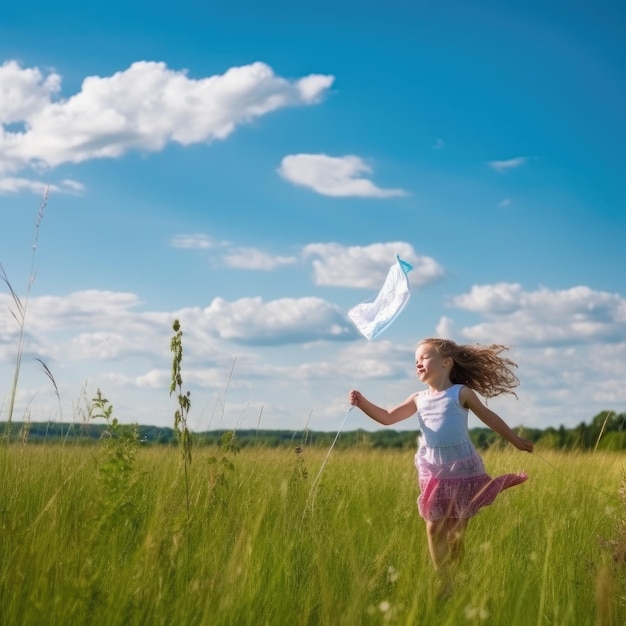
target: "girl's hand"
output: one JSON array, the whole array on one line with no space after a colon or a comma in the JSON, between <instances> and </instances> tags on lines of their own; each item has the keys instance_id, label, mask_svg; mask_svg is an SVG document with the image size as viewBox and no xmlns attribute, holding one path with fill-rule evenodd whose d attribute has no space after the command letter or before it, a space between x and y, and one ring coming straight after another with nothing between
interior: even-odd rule
<instances>
[{"instance_id":1,"label":"girl's hand","mask_svg":"<svg viewBox=\"0 0 626 626\"><path fill-rule=\"evenodd\" d=\"M357 406L358 408L359 403L363 398L362 394L359 391L355 390L351 390L349 393L349 401L352 406Z\"/></svg>"}]
</instances>

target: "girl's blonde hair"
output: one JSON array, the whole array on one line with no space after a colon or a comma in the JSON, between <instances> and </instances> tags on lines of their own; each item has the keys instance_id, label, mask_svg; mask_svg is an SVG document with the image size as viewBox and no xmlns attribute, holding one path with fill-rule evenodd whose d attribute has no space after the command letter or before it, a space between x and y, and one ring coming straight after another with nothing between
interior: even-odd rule
<instances>
[{"instance_id":1,"label":"girl's blonde hair","mask_svg":"<svg viewBox=\"0 0 626 626\"><path fill-rule=\"evenodd\" d=\"M454 364L450 373L450 381L454 384L461 384L466 385L484 397L489 398L502 394L516 395L513 389L519 385L519 380L512 370L518 365L510 359L499 356L501 352L509 349L506 345L494 344L488 346L476 344L470 345L459 345L450 340L437 338L428 338L420 340L418 345L428 344L434 346L438 354L444 358L451 358Z\"/></svg>"}]
</instances>

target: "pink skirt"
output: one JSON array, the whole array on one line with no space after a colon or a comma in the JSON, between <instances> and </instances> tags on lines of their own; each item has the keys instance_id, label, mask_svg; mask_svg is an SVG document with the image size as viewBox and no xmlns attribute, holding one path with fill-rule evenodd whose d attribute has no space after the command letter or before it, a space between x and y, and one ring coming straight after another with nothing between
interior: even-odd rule
<instances>
[{"instance_id":1,"label":"pink skirt","mask_svg":"<svg viewBox=\"0 0 626 626\"><path fill-rule=\"evenodd\" d=\"M434 521L444 518L467 519L477 514L481 508L492 503L503 490L525 482L528 477L525 473L503 475L493 478L486 473L482 460L475 451L467 458L442 464L432 464L424 458L423 449L416 456L416 462L419 478L420 495L417 502L420 515L427 521Z\"/></svg>"}]
</instances>

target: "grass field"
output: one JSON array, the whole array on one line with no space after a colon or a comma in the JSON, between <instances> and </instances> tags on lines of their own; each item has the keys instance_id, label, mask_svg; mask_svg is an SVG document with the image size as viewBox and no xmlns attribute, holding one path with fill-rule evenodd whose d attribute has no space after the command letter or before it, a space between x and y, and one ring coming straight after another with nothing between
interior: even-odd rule
<instances>
[{"instance_id":1,"label":"grass field","mask_svg":"<svg viewBox=\"0 0 626 626\"><path fill-rule=\"evenodd\" d=\"M130 471L102 472L109 450L103 445L13 445L0 448L0 622L4 625L188 625L411 624L582 625L626 623L626 566L619 556L625 549L626 501L620 494L626 455L603 453L526 455L510 449L485 453L484 460L491 475L526 469L531 480L504 493L469 524L467 554L451 597L439 599L430 563L423 522L416 511L417 488L411 452L360 449L333 451L316 481L327 450L248 449L223 461L220 450L198 449L189 468L187 493L179 450L166 447L138 449Z\"/></svg>"}]
</instances>

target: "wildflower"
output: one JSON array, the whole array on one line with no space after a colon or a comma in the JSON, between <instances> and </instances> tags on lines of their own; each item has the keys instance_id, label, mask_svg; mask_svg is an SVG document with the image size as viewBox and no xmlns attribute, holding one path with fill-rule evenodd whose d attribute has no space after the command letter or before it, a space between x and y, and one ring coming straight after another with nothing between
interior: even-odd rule
<instances>
[{"instance_id":1,"label":"wildflower","mask_svg":"<svg viewBox=\"0 0 626 626\"><path fill-rule=\"evenodd\" d=\"M387 581L390 583L394 583L397 581L398 577L398 573L396 569L391 565L388 566L387 575Z\"/></svg>"},{"instance_id":2,"label":"wildflower","mask_svg":"<svg viewBox=\"0 0 626 626\"><path fill-rule=\"evenodd\" d=\"M467 620L478 620L483 621L487 619L490 614L488 610L484 607L475 607L468 604L464 610L464 614Z\"/></svg>"}]
</instances>

